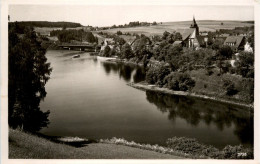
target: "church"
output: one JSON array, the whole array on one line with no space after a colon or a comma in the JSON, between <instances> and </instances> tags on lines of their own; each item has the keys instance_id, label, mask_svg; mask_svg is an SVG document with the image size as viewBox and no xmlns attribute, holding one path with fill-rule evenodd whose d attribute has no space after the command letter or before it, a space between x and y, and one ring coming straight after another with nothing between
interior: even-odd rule
<instances>
[{"instance_id":1,"label":"church","mask_svg":"<svg viewBox=\"0 0 260 164\"><path fill-rule=\"evenodd\" d=\"M193 18L192 24L191 24L189 29L184 29L186 30L182 31L182 43L180 43L184 46L183 47L191 48L204 47L206 46L207 39L207 36L200 36L199 30L199 26L198 26L194 17Z\"/></svg>"}]
</instances>

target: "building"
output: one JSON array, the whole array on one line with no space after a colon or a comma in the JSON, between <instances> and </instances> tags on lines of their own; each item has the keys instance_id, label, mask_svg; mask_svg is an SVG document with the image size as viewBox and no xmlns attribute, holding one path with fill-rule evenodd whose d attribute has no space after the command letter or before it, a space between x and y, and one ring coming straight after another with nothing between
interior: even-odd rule
<instances>
[{"instance_id":1,"label":"building","mask_svg":"<svg viewBox=\"0 0 260 164\"><path fill-rule=\"evenodd\" d=\"M112 49L115 45L115 41L111 38L106 38L101 44L101 51L105 49L106 46L108 46Z\"/></svg>"},{"instance_id":2,"label":"building","mask_svg":"<svg viewBox=\"0 0 260 164\"><path fill-rule=\"evenodd\" d=\"M245 42L245 37L243 36L228 36L224 42L224 45L228 45L229 46L235 50L237 51L240 50L244 50Z\"/></svg>"},{"instance_id":3,"label":"building","mask_svg":"<svg viewBox=\"0 0 260 164\"><path fill-rule=\"evenodd\" d=\"M191 25L189 29L185 29L184 31L180 32L182 35L182 40L181 45L182 43L183 47L191 48L204 47L207 45L207 41L208 37L207 35L200 35L199 31L199 27L196 22L195 18L193 16L193 20ZM178 44L180 44L179 41Z\"/></svg>"}]
</instances>

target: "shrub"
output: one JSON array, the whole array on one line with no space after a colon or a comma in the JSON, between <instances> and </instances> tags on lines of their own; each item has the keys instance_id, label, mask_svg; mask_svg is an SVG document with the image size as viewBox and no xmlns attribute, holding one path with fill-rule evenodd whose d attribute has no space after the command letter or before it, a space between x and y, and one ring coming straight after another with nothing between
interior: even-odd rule
<instances>
[{"instance_id":1,"label":"shrub","mask_svg":"<svg viewBox=\"0 0 260 164\"><path fill-rule=\"evenodd\" d=\"M166 143L168 147L173 149L174 150L181 151L185 153L193 154L195 153L202 152L202 150L206 147L198 142L197 140L193 138L177 137L172 137L174 138L169 138L166 142Z\"/></svg>"},{"instance_id":2,"label":"shrub","mask_svg":"<svg viewBox=\"0 0 260 164\"><path fill-rule=\"evenodd\" d=\"M165 65L156 65L158 66L150 67L146 74L146 81L151 84L155 84L160 86L161 88L165 83L164 78L170 73L170 69L169 66Z\"/></svg>"},{"instance_id":3,"label":"shrub","mask_svg":"<svg viewBox=\"0 0 260 164\"><path fill-rule=\"evenodd\" d=\"M252 151L248 149L243 148L243 146L241 145L235 146L231 146L230 145L226 146L223 150L223 152L224 158L229 159L252 159L253 157L253 151Z\"/></svg>"},{"instance_id":4,"label":"shrub","mask_svg":"<svg viewBox=\"0 0 260 164\"><path fill-rule=\"evenodd\" d=\"M186 73L174 72L172 73L166 77L165 82L166 80L167 86L168 88L174 90L180 91L184 91L191 90L195 85L195 81L191 78L189 74Z\"/></svg>"},{"instance_id":5,"label":"shrub","mask_svg":"<svg viewBox=\"0 0 260 164\"><path fill-rule=\"evenodd\" d=\"M225 79L224 78L223 83L224 81L223 86L226 91L226 95L231 96L235 95L235 93L236 95L238 91L235 87L234 82L230 81L232 80Z\"/></svg>"},{"instance_id":6,"label":"shrub","mask_svg":"<svg viewBox=\"0 0 260 164\"><path fill-rule=\"evenodd\" d=\"M111 48L108 46L107 45L104 49L103 54L103 56L107 57L111 56L110 55Z\"/></svg>"}]
</instances>

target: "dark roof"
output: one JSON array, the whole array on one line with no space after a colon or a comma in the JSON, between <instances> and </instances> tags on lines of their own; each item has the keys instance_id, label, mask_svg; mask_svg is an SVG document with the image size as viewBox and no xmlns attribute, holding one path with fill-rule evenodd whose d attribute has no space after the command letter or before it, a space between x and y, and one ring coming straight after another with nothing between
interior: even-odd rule
<instances>
[{"instance_id":1,"label":"dark roof","mask_svg":"<svg viewBox=\"0 0 260 164\"><path fill-rule=\"evenodd\" d=\"M234 45L237 49L239 47L244 38L244 36L228 36L225 41L224 44L230 43L234 43L236 45Z\"/></svg>"}]
</instances>

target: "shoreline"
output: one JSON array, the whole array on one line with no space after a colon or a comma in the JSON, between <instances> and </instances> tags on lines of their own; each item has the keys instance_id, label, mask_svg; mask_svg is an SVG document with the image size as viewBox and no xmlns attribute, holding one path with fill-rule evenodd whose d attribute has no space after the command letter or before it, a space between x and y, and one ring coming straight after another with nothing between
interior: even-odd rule
<instances>
[{"instance_id":1,"label":"shoreline","mask_svg":"<svg viewBox=\"0 0 260 164\"><path fill-rule=\"evenodd\" d=\"M128 86L145 91L147 90L171 95L184 96L196 98L208 100L223 103L233 105L246 108L250 108L248 109L253 112L254 108L254 104L250 104L239 102L234 101L232 100L228 100L224 98L220 98L212 96L199 94L192 92L178 91L174 91L167 88L161 88L155 85L151 85L145 82L134 83L132 82L127 84ZM111 59L112 58L103 57L106 59L104 61L106 62L119 63L127 64L139 66L143 66L143 64L134 62L132 61L127 61L126 59L122 59L116 58L118 57ZM238 99L237 101L239 101Z\"/></svg>"},{"instance_id":2,"label":"shoreline","mask_svg":"<svg viewBox=\"0 0 260 164\"><path fill-rule=\"evenodd\" d=\"M131 83L126 84L131 87L145 91L153 91L159 93L167 94L171 95L184 96L198 98L207 100L214 101L222 103L234 105L242 107L249 108L251 112L252 110L253 112L254 105L252 104L248 104L235 102L230 100L228 100L221 98L214 97L203 95L199 95L199 94L182 91L174 91L167 88L161 88L155 85L150 85L144 82L136 83L131 82Z\"/></svg>"}]
</instances>

